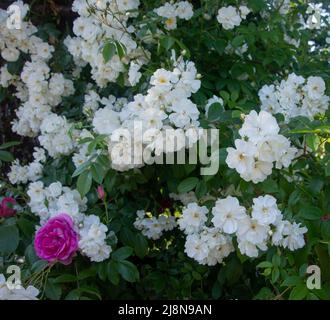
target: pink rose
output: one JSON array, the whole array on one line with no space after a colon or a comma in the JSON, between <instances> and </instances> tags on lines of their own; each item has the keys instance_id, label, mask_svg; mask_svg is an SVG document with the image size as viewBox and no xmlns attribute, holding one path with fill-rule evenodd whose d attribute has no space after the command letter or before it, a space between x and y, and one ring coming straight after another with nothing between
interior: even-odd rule
<instances>
[{"instance_id":1,"label":"pink rose","mask_svg":"<svg viewBox=\"0 0 330 320\"><path fill-rule=\"evenodd\" d=\"M69 215L62 213L48 220L46 224L37 231L34 242L35 251L40 258L49 262L54 262L58 261L64 264L70 264L73 256L78 248L78 236L73 227L73 220Z\"/></svg>"},{"instance_id":2,"label":"pink rose","mask_svg":"<svg viewBox=\"0 0 330 320\"><path fill-rule=\"evenodd\" d=\"M100 200L104 200L105 196L106 196L105 193L104 189L102 185L99 185L97 189L98 197Z\"/></svg>"},{"instance_id":3,"label":"pink rose","mask_svg":"<svg viewBox=\"0 0 330 320\"><path fill-rule=\"evenodd\" d=\"M0 204L0 217L2 217L6 218L14 216L16 214L16 210L12 207L17 204L16 203L15 199L11 197L7 197L3 198Z\"/></svg>"}]
</instances>

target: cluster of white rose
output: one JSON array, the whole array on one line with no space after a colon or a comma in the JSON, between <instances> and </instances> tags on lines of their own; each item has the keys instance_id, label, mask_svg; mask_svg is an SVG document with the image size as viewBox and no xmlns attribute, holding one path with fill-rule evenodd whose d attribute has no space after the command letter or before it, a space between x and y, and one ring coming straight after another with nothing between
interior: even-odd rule
<instances>
[{"instance_id":1,"label":"cluster of white rose","mask_svg":"<svg viewBox=\"0 0 330 320\"><path fill-rule=\"evenodd\" d=\"M67 79L60 73L51 73L50 69L45 60L37 60L31 62L27 61L25 64L20 77L26 86L28 91L29 97L28 102L32 104L48 105L54 107L60 104L62 100L61 97L66 97L74 93L73 81Z\"/></svg>"},{"instance_id":2,"label":"cluster of white rose","mask_svg":"<svg viewBox=\"0 0 330 320\"><path fill-rule=\"evenodd\" d=\"M28 21L23 21L29 8L21 1L17 1L12 4L20 8L20 29L7 28L6 21L8 18L6 11L0 10L0 17L1 31L0 45L2 57L9 62L13 62L17 61L21 53L29 54L30 60L25 62L23 69L19 77L12 75L8 70L7 65L2 66L0 77L2 86L7 87L10 85L16 86L16 97L21 100L22 104L16 111L17 118L12 123L12 130L21 136L36 137L41 133L39 140L40 144L48 151L49 155L54 157L69 153L73 150L74 144L69 134L70 125L64 117L60 117L52 112L52 108L58 105L62 102L62 98L72 95L74 91L73 81L65 78L62 73L52 73L47 63L51 59L54 48L33 34L38 30ZM36 181L41 177L42 171L42 161L35 160L29 166L21 166L17 160L13 163L9 178L12 183L25 183L28 181Z\"/></svg>"},{"instance_id":3,"label":"cluster of white rose","mask_svg":"<svg viewBox=\"0 0 330 320\"><path fill-rule=\"evenodd\" d=\"M31 62L27 61L20 76L24 84L24 89L26 90L26 94L23 100L24 103L16 110L17 118L13 122L12 127L13 131L23 136L35 137L45 125L42 123L51 117L57 117L51 110L54 107L61 103L63 97L71 96L74 92L73 82L71 80L65 79L61 73L51 73L46 61L38 60ZM51 149L46 148L51 154Z\"/></svg>"},{"instance_id":4,"label":"cluster of white rose","mask_svg":"<svg viewBox=\"0 0 330 320\"><path fill-rule=\"evenodd\" d=\"M71 130L71 125L64 116L59 116L55 113L51 113L44 119L41 125L40 130L41 132L38 138L41 145L47 150L49 155L54 158L58 157L62 155L68 155L72 153L76 146L76 137L79 134L77 130Z\"/></svg>"},{"instance_id":5,"label":"cluster of white rose","mask_svg":"<svg viewBox=\"0 0 330 320\"><path fill-rule=\"evenodd\" d=\"M41 224L43 224L49 219L61 213L65 213L71 216L75 222L80 223L83 219L83 214L87 209L87 198L82 198L77 190L73 190L64 186L59 182L53 182L47 187L45 187L42 181L37 181L29 184L27 193L30 199L28 204L32 212L37 215L40 219Z\"/></svg>"},{"instance_id":6,"label":"cluster of white rose","mask_svg":"<svg viewBox=\"0 0 330 320\"><path fill-rule=\"evenodd\" d=\"M286 80L282 80L279 84L265 85L261 88L258 94L261 102L261 109L274 114L278 113L282 113L287 121L294 117L301 116L305 116L313 119L315 115L323 115L326 111L329 105L330 97L326 96L325 93L326 86L324 81L321 77L315 76L311 76L306 79L291 72Z\"/></svg>"},{"instance_id":7,"label":"cluster of white rose","mask_svg":"<svg viewBox=\"0 0 330 320\"><path fill-rule=\"evenodd\" d=\"M172 30L177 28L177 19L180 18L178 19L190 20L192 17L194 13L193 12L193 8L192 4L187 1L181 1L174 3L170 2L166 2L163 6L153 10L159 16L165 18L164 25L165 23L165 28L168 30Z\"/></svg>"},{"instance_id":8,"label":"cluster of white rose","mask_svg":"<svg viewBox=\"0 0 330 320\"><path fill-rule=\"evenodd\" d=\"M33 286L29 286L25 288L21 285L17 284L12 284L8 285L7 281L4 275L0 273L0 300L38 300L37 296L39 295L39 290ZM10 287L13 286L13 288Z\"/></svg>"},{"instance_id":9,"label":"cluster of white rose","mask_svg":"<svg viewBox=\"0 0 330 320\"><path fill-rule=\"evenodd\" d=\"M184 231L186 235L185 251L189 257L193 258L201 264L205 264L211 266L222 262L224 258L228 256L234 249L231 238L227 235L223 234L218 228L213 227L209 227L206 225L208 218L208 209L204 206L199 206L196 202L190 203L183 209L182 215L178 222L180 229Z\"/></svg>"},{"instance_id":10,"label":"cluster of white rose","mask_svg":"<svg viewBox=\"0 0 330 320\"><path fill-rule=\"evenodd\" d=\"M251 181L254 183L262 182L271 174L274 164L277 169L287 168L295 157L298 150L290 144L290 140L279 134L280 129L275 118L268 112L262 110L259 114L253 110L245 116L243 125L239 131L241 138L235 140L235 148L231 147L227 148L227 154L226 162L229 167L236 170L245 181Z\"/></svg>"},{"instance_id":11,"label":"cluster of white rose","mask_svg":"<svg viewBox=\"0 0 330 320\"><path fill-rule=\"evenodd\" d=\"M100 220L98 216L94 215L87 215L83 213L87 210L87 197L82 198L77 190L71 189L62 185L60 182L53 182L47 187L44 186L43 182L38 181L29 184L27 193L30 199L28 204L32 212L40 218L40 224L43 225L51 218L58 215L58 214L65 213L71 216L74 222L75 228L79 236L79 241L78 246L82 254L90 258L90 260L98 262L107 259L112 251L111 246L107 245L106 241L108 228Z\"/></svg>"},{"instance_id":12,"label":"cluster of white rose","mask_svg":"<svg viewBox=\"0 0 330 320\"><path fill-rule=\"evenodd\" d=\"M232 6L224 7L220 8L218 11L217 19L224 29L227 30L233 29L241 24L242 20L245 20L247 16L251 11L247 6L243 5L237 8Z\"/></svg>"},{"instance_id":13,"label":"cluster of white rose","mask_svg":"<svg viewBox=\"0 0 330 320\"><path fill-rule=\"evenodd\" d=\"M87 117L93 117L95 113L100 107L101 104L104 107L108 107L113 110L117 112L119 112L128 102L127 98L122 97L120 98L116 98L115 96L111 95L107 97L108 98L104 97L101 98L99 94L94 90L88 90L88 91L85 95L84 99L83 112Z\"/></svg>"},{"instance_id":14,"label":"cluster of white rose","mask_svg":"<svg viewBox=\"0 0 330 320\"><path fill-rule=\"evenodd\" d=\"M20 0L12 3L11 5L17 7L19 10L19 16L15 15L15 23L19 23L18 29L14 25L11 27L7 27L7 24L10 20L9 13L5 10L0 9L0 45L1 57L8 62L16 62L19 58L21 52L31 55L34 59L48 60L51 56L51 54L54 50L54 48L48 44L44 42L38 37L33 34L37 32L37 28L29 21L25 21L25 18L29 10L29 6L21 1Z\"/></svg>"},{"instance_id":15,"label":"cluster of white rose","mask_svg":"<svg viewBox=\"0 0 330 320\"><path fill-rule=\"evenodd\" d=\"M153 163L157 157L161 158L163 154L176 152L190 147L200 138L199 123L199 111L194 103L190 100L191 94L197 92L201 83L198 78L197 71L193 62L185 62L182 57L174 61L174 71L159 69L152 75L150 82L151 86L146 95L137 94L132 101L123 105L120 112L111 101L103 108L98 109L95 113L92 123L96 133L108 135L108 147L113 169L123 171L133 168Z\"/></svg>"},{"instance_id":16,"label":"cluster of white rose","mask_svg":"<svg viewBox=\"0 0 330 320\"><path fill-rule=\"evenodd\" d=\"M293 224L286 220L283 220L283 216L278 208L275 197L268 195L253 198L253 203L251 211L251 215L249 215L244 207L240 205L238 199L230 196L224 199L218 199L212 211L213 216L212 223L223 232L231 235L236 234L239 249L241 253L251 257L257 257L259 253L258 248L263 251L267 250L267 245L270 241L271 245L281 246L292 251L301 248L305 245L303 234L307 232L307 227L300 227L300 225L294 222Z\"/></svg>"},{"instance_id":17,"label":"cluster of white rose","mask_svg":"<svg viewBox=\"0 0 330 320\"><path fill-rule=\"evenodd\" d=\"M79 241L78 245L81 252L85 255L90 258L91 261L99 262L104 260L108 258L112 250L111 246L107 245L106 242L108 228L104 224L100 222L100 218L95 215L89 215L84 217L83 223L79 227Z\"/></svg>"},{"instance_id":18,"label":"cluster of white rose","mask_svg":"<svg viewBox=\"0 0 330 320\"><path fill-rule=\"evenodd\" d=\"M34 137L38 135L42 121L51 114L51 108L57 105L62 101L62 97L68 96L74 93L73 84L71 80L65 79L63 75L59 73L51 73L50 69L47 64L52 55L54 47L43 41L38 37L33 34L38 30L28 21L23 21L28 11L29 7L20 0L11 4L19 7L21 19L19 29L11 28L7 28L8 13L2 9L0 12L0 46L2 57L9 62L16 62L19 58L21 53L29 54L31 61L27 61L19 78L11 74L8 70L7 64L2 67L0 77L2 86L7 88L10 84L16 86L16 97L22 101L22 105L17 109L17 119L13 121L12 125L13 131L23 136Z\"/></svg>"},{"instance_id":19,"label":"cluster of white rose","mask_svg":"<svg viewBox=\"0 0 330 320\"><path fill-rule=\"evenodd\" d=\"M175 217L166 213L161 214L157 217L151 215L151 213L147 213L143 210L137 210L137 217L134 223L134 227L139 230L148 238L155 240L159 239L163 234L163 232L173 230L177 225Z\"/></svg>"},{"instance_id":20,"label":"cluster of white rose","mask_svg":"<svg viewBox=\"0 0 330 320\"><path fill-rule=\"evenodd\" d=\"M13 184L26 183L29 181L33 182L39 180L42 176L43 168L43 164L46 160L45 149L36 147L34 149L33 156L34 160L28 165L20 165L18 158L13 162L10 168L10 172L8 174L9 181Z\"/></svg>"},{"instance_id":21,"label":"cluster of white rose","mask_svg":"<svg viewBox=\"0 0 330 320\"><path fill-rule=\"evenodd\" d=\"M79 17L74 21L73 30L76 37L72 37L68 36L65 41L66 46L73 57L77 66L84 67L87 63L91 66L92 77L99 87L104 87L110 82L115 82L120 74L125 73L128 65L131 61L130 72L136 74L138 70L148 59L148 54L146 50L139 48L133 38L135 30L134 25L129 25L128 20L138 14L137 10L140 4L139 0L118 1L114 0L93 0L89 1L81 0L75 0L72 5L72 10L78 13ZM108 40L120 42L126 49L125 56L121 58L118 54L114 55L109 61L105 62L101 49Z\"/></svg>"},{"instance_id":22,"label":"cluster of white rose","mask_svg":"<svg viewBox=\"0 0 330 320\"><path fill-rule=\"evenodd\" d=\"M214 265L222 262L225 257L235 250L232 241L234 236L236 236L238 247L241 253L250 257L258 257L260 251L266 251L269 245L281 246L292 251L301 248L305 245L304 234L308 229L296 223L291 223L287 220L283 220L283 216L277 206L276 199L269 195L264 195L253 199L253 205L249 214L244 207L240 205L237 198L230 196L223 199L218 199L212 209L212 216L208 217L209 211L205 206L200 206L196 203L190 203L184 209L181 217L178 221L179 227L186 235L185 251L189 257L193 258L201 264Z\"/></svg>"}]
</instances>

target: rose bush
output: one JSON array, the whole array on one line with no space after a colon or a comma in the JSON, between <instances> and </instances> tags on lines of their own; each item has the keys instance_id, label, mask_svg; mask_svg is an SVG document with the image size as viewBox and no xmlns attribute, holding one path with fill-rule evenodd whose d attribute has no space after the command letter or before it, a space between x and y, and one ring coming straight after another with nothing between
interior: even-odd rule
<instances>
[{"instance_id":1,"label":"rose bush","mask_svg":"<svg viewBox=\"0 0 330 320\"><path fill-rule=\"evenodd\" d=\"M76 0L69 3L73 19L65 27L57 22L60 8L52 7L54 19L50 16L38 17L24 1L14 1L7 11L0 10L0 48L1 52L0 101L3 107L15 111L15 119L1 120L0 124L10 121L15 142L4 130L0 154L1 175L0 186L0 240L1 268L0 299L116 299L123 298L174 299L330 299L330 136L329 105L330 9L327 1L275 0L117 1ZM14 264L21 268L23 288L10 289L5 283L6 267ZM319 266L321 273L320 286L306 286L309 265Z\"/></svg>"}]
</instances>

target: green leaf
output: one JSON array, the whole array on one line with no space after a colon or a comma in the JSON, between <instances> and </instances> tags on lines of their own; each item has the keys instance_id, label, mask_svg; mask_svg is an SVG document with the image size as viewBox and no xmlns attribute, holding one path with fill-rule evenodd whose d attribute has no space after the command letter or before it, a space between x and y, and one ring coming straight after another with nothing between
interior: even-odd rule
<instances>
[{"instance_id":1,"label":"green leaf","mask_svg":"<svg viewBox=\"0 0 330 320\"><path fill-rule=\"evenodd\" d=\"M219 283L219 282L216 281L213 286L212 289L212 298L217 299L219 299L220 298L222 293L222 289Z\"/></svg>"},{"instance_id":2,"label":"green leaf","mask_svg":"<svg viewBox=\"0 0 330 320\"><path fill-rule=\"evenodd\" d=\"M96 183L101 184L103 181L104 177L106 173L106 171L103 166L96 162L92 164L91 169L92 176L95 182L98 182Z\"/></svg>"},{"instance_id":3,"label":"green leaf","mask_svg":"<svg viewBox=\"0 0 330 320\"><path fill-rule=\"evenodd\" d=\"M13 252L17 249L19 242L19 232L16 226L14 225L5 225L0 227L0 252L4 254L9 254Z\"/></svg>"},{"instance_id":4,"label":"green leaf","mask_svg":"<svg viewBox=\"0 0 330 320\"><path fill-rule=\"evenodd\" d=\"M82 280L90 278L96 276L98 272L96 268L91 267L91 268L80 271L77 276L78 280Z\"/></svg>"},{"instance_id":5,"label":"green leaf","mask_svg":"<svg viewBox=\"0 0 330 320\"><path fill-rule=\"evenodd\" d=\"M111 255L112 259L119 261L121 261L127 258L132 255L133 251L134 250L130 247L126 246L118 249L114 252Z\"/></svg>"},{"instance_id":6,"label":"green leaf","mask_svg":"<svg viewBox=\"0 0 330 320\"><path fill-rule=\"evenodd\" d=\"M172 48L172 47L175 43L175 39L173 37L167 36L165 36L161 38L160 41L161 46L167 51Z\"/></svg>"},{"instance_id":7,"label":"green leaf","mask_svg":"<svg viewBox=\"0 0 330 320\"><path fill-rule=\"evenodd\" d=\"M118 285L120 280L120 279L118 271L118 262L112 260L112 261L109 262L107 268L107 272L108 278L114 285Z\"/></svg>"},{"instance_id":8,"label":"green leaf","mask_svg":"<svg viewBox=\"0 0 330 320\"><path fill-rule=\"evenodd\" d=\"M184 179L178 186L178 192L181 193L185 193L190 191L194 189L197 185L199 181L199 179L195 177L191 177Z\"/></svg>"},{"instance_id":9,"label":"green leaf","mask_svg":"<svg viewBox=\"0 0 330 320\"><path fill-rule=\"evenodd\" d=\"M233 91L231 94L231 100L235 102L238 98L239 96L239 95L238 91Z\"/></svg>"},{"instance_id":10,"label":"green leaf","mask_svg":"<svg viewBox=\"0 0 330 320\"><path fill-rule=\"evenodd\" d=\"M59 300L61 296L62 292L61 287L57 284L55 284L55 279L48 279L46 285L45 289L45 293L46 297L52 300Z\"/></svg>"},{"instance_id":11,"label":"green leaf","mask_svg":"<svg viewBox=\"0 0 330 320\"><path fill-rule=\"evenodd\" d=\"M228 92L224 91L220 91L220 96L225 100L223 101L228 102L230 100L230 96Z\"/></svg>"},{"instance_id":12,"label":"green leaf","mask_svg":"<svg viewBox=\"0 0 330 320\"><path fill-rule=\"evenodd\" d=\"M200 275L201 274L195 271L192 271L192 275L195 280L200 281L202 278L202 276Z\"/></svg>"},{"instance_id":13,"label":"green leaf","mask_svg":"<svg viewBox=\"0 0 330 320\"><path fill-rule=\"evenodd\" d=\"M292 286L296 286L302 284L302 279L298 276L289 276L291 277L287 277L282 283L281 286L287 286L285 287Z\"/></svg>"},{"instance_id":14,"label":"green leaf","mask_svg":"<svg viewBox=\"0 0 330 320\"><path fill-rule=\"evenodd\" d=\"M35 230L35 226L32 222L27 219L20 217L17 221L17 225L18 225L20 230L24 233L25 236L30 237L34 234Z\"/></svg>"},{"instance_id":15,"label":"green leaf","mask_svg":"<svg viewBox=\"0 0 330 320\"><path fill-rule=\"evenodd\" d=\"M325 172L325 176L328 177L330 176L330 163L327 163L325 166L324 170Z\"/></svg>"},{"instance_id":16,"label":"green leaf","mask_svg":"<svg viewBox=\"0 0 330 320\"><path fill-rule=\"evenodd\" d=\"M276 181L272 179L268 179L259 184L262 190L266 193L274 193L278 192L279 189Z\"/></svg>"},{"instance_id":17,"label":"green leaf","mask_svg":"<svg viewBox=\"0 0 330 320\"><path fill-rule=\"evenodd\" d=\"M308 293L308 288L307 290L306 284L302 284L297 286L291 291L289 298L289 300L301 300L305 298Z\"/></svg>"},{"instance_id":18,"label":"green leaf","mask_svg":"<svg viewBox=\"0 0 330 320\"><path fill-rule=\"evenodd\" d=\"M88 149L87 147L88 154L94 153L93 152L96 148L99 142L97 139L92 140L88 145Z\"/></svg>"},{"instance_id":19,"label":"green leaf","mask_svg":"<svg viewBox=\"0 0 330 320\"><path fill-rule=\"evenodd\" d=\"M91 187L92 183L92 176L91 172L87 171L85 171L78 177L77 184L77 189L82 197L86 195L89 191Z\"/></svg>"},{"instance_id":20,"label":"green leaf","mask_svg":"<svg viewBox=\"0 0 330 320\"><path fill-rule=\"evenodd\" d=\"M115 44L112 42L106 42L103 48L102 52L105 63L106 63L110 60L115 56L117 52L117 48Z\"/></svg>"},{"instance_id":21,"label":"green leaf","mask_svg":"<svg viewBox=\"0 0 330 320\"><path fill-rule=\"evenodd\" d=\"M61 275L54 279L54 283L66 283L75 282L77 280L76 276L69 274L63 274L65 275Z\"/></svg>"},{"instance_id":22,"label":"green leaf","mask_svg":"<svg viewBox=\"0 0 330 320\"><path fill-rule=\"evenodd\" d=\"M319 194L324 185L324 178L322 177L313 177L310 181L308 185L308 189L309 189L311 193L315 194Z\"/></svg>"},{"instance_id":23,"label":"green leaf","mask_svg":"<svg viewBox=\"0 0 330 320\"><path fill-rule=\"evenodd\" d=\"M81 296L81 292L77 289L74 289L72 290L66 295L65 300L79 300L80 296Z\"/></svg>"},{"instance_id":24,"label":"green leaf","mask_svg":"<svg viewBox=\"0 0 330 320\"><path fill-rule=\"evenodd\" d=\"M226 278L228 281L229 285L231 285L238 282L243 272L243 267L238 257L233 257L228 261L226 265L226 269L225 274L226 272Z\"/></svg>"},{"instance_id":25,"label":"green leaf","mask_svg":"<svg viewBox=\"0 0 330 320\"><path fill-rule=\"evenodd\" d=\"M274 255L272 258L272 262L273 266L278 267L280 266L281 262L281 257L277 255Z\"/></svg>"},{"instance_id":26,"label":"green leaf","mask_svg":"<svg viewBox=\"0 0 330 320\"><path fill-rule=\"evenodd\" d=\"M222 55L227 45L227 42L226 41L222 39L219 39L212 42L212 44L213 46L220 55Z\"/></svg>"},{"instance_id":27,"label":"green leaf","mask_svg":"<svg viewBox=\"0 0 330 320\"><path fill-rule=\"evenodd\" d=\"M44 260L36 260L38 261L34 262L31 268L33 272L38 273L42 271L48 266L48 262Z\"/></svg>"},{"instance_id":28,"label":"green leaf","mask_svg":"<svg viewBox=\"0 0 330 320\"><path fill-rule=\"evenodd\" d=\"M265 1L255 0L248 0L248 7L252 9L254 11L252 12L257 12L261 10L266 7L266 3Z\"/></svg>"},{"instance_id":29,"label":"green leaf","mask_svg":"<svg viewBox=\"0 0 330 320\"><path fill-rule=\"evenodd\" d=\"M204 196L207 192L207 186L205 182L206 181L200 180L202 181L199 181L196 187L196 192L195 190L196 196L199 199Z\"/></svg>"},{"instance_id":30,"label":"green leaf","mask_svg":"<svg viewBox=\"0 0 330 320\"><path fill-rule=\"evenodd\" d=\"M98 264L98 271L97 273L99 277L102 281L105 281L107 277L108 273L108 264L103 263L99 263L101 264Z\"/></svg>"},{"instance_id":31,"label":"green leaf","mask_svg":"<svg viewBox=\"0 0 330 320\"><path fill-rule=\"evenodd\" d=\"M311 134L306 136L306 142L307 146L313 150L315 152L318 148L320 141L319 137L316 135L311 135Z\"/></svg>"},{"instance_id":32,"label":"green leaf","mask_svg":"<svg viewBox=\"0 0 330 320\"><path fill-rule=\"evenodd\" d=\"M72 175L73 178L78 176L90 168L91 162L90 160L94 157L91 157L89 160L79 166L76 169Z\"/></svg>"},{"instance_id":33,"label":"green leaf","mask_svg":"<svg viewBox=\"0 0 330 320\"><path fill-rule=\"evenodd\" d=\"M260 268L272 268L272 266L273 266L271 262L267 261L264 261L260 263L255 267Z\"/></svg>"},{"instance_id":34,"label":"green leaf","mask_svg":"<svg viewBox=\"0 0 330 320\"><path fill-rule=\"evenodd\" d=\"M275 283L278 279L280 275L280 272L278 267L274 267L276 268L273 268L272 273L272 282Z\"/></svg>"},{"instance_id":35,"label":"green leaf","mask_svg":"<svg viewBox=\"0 0 330 320\"><path fill-rule=\"evenodd\" d=\"M304 219L309 220L316 220L320 219L323 215L323 214L322 210L318 208L313 206L307 205L308 206L303 206L299 211L299 216Z\"/></svg>"},{"instance_id":36,"label":"green leaf","mask_svg":"<svg viewBox=\"0 0 330 320\"><path fill-rule=\"evenodd\" d=\"M239 35L235 37L232 41L232 46L236 48L244 44L245 40L245 36L241 35Z\"/></svg>"},{"instance_id":37,"label":"green leaf","mask_svg":"<svg viewBox=\"0 0 330 320\"><path fill-rule=\"evenodd\" d=\"M33 244L31 244L26 247L24 255L28 264L32 265L34 263L39 259L36 254L34 248Z\"/></svg>"},{"instance_id":38,"label":"green leaf","mask_svg":"<svg viewBox=\"0 0 330 320\"><path fill-rule=\"evenodd\" d=\"M128 246L133 247L134 247L135 241L135 233L129 228L124 226L124 227L121 228L120 233L120 239L122 243Z\"/></svg>"},{"instance_id":39,"label":"green leaf","mask_svg":"<svg viewBox=\"0 0 330 320\"><path fill-rule=\"evenodd\" d=\"M80 293L87 293L97 297L100 301L102 298L98 289L90 286L81 286L81 287L77 289Z\"/></svg>"},{"instance_id":40,"label":"green leaf","mask_svg":"<svg viewBox=\"0 0 330 320\"><path fill-rule=\"evenodd\" d=\"M6 149L17 145L22 144L18 141L12 141L10 142L5 143L1 145L0 146L0 150Z\"/></svg>"},{"instance_id":41,"label":"green leaf","mask_svg":"<svg viewBox=\"0 0 330 320\"><path fill-rule=\"evenodd\" d=\"M330 241L330 222L329 220L327 221L322 221L321 224L321 234L323 239L327 241Z\"/></svg>"},{"instance_id":42,"label":"green leaf","mask_svg":"<svg viewBox=\"0 0 330 320\"><path fill-rule=\"evenodd\" d=\"M222 114L224 110L223 106L219 103L213 103L209 108L207 116L210 121L216 121L220 119L221 115Z\"/></svg>"},{"instance_id":43,"label":"green leaf","mask_svg":"<svg viewBox=\"0 0 330 320\"><path fill-rule=\"evenodd\" d=\"M122 59L126 54L127 50L126 48L121 42L117 41L115 43L117 53L120 59Z\"/></svg>"},{"instance_id":44,"label":"green leaf","mask_svg":"<svg viewBox=\"0 0 330 320\"><path fill-rule=\"evenodd\" d=\"M227 148L220 148L219 151L219 163L223 165L227 164L226 163L226 159L228 155Z\"/></svg>"},{"instance_id":45,"label":"green leaf","mask_svg":"<svg viewBox=\"0 0 330 320\"><path fill-rule=\"evenodd\" d=\"M300 191L298 190L294 190L290 195L288 202L289 205L294 205L298 203L301 198L302 195Z\"/></svg>"},{"instance_id":46,"label":"green leaf","mask_svg":"<svg viewBox=\"0 0 330 320\"><path fill-rule=\"evenodd\" d=\"M266 287L262 287L264 288L261 288L257 295L255 295L253 299L256 300L272 300L270 299L274 298L274 293L271 291L272 290Z\"/></svg>"},{"instance_id":47,"label":"green leaf","mask_svg":"<svg viewBox=\"0 0 330 320\"><path fill-rule=\"evenodd\" d=\"M326 142L325 145L325 149L327 153L330 153L330 142Z\"/></svg>"},{"instance_id":48,"label":"green leaf","mask_svg":"<svg viewBox=\"0 0 330 320\"><path fill-rule=\"evenodd\" d=\"M13 155L10 152L6 151L0 150L0 160L7 162L10 162L14 160L14 159Z\"/></svg>"},{"instance_id":49,"label":"green leaf","mask_svg":"<svg viewBox=\"0 0 330 320\"><path fill-rule=\"evenodd\" d=\"M22 54L17 61L12 62L8 62L7 65L7 69L10 74L15 75L19 75L22 69L24 64L24 60L22 58Z\"/></svg>"},{"instance_id":50,"label":"green leaf","mask_svg":"<svg viewBox=\"0 0 330 320\"><path fill-rule=\"evenodd\" d=\"M137 282L135 281L139 280L139 274L138 270L135 265L128 261L125 260L123 261L118 262L118 271L123 278L125 280L129 282Z\"/></svg>"},{"instance_id":51,"label":"green leaf","mask_svg":"<svg viewBox=\"0 0 330 320\"><path fill-rule=\"evenodd\" d=\"M145 236L144 237L141 233L137 233L135 239L135 244L134 249L137 256L142 259L143 258L144 258L148 251L148 242Z\"/></svg>"},{"instance_id":52,"label":"green leaf","mask_svg":"<svg viewBox=\"0 0 330 320\"><path fill-rule=\"evenodd\" d=\"M266 268L263 273L264 276L269 276L271 274L272 270L271 268Z\"/></svg>"}]
</instances>

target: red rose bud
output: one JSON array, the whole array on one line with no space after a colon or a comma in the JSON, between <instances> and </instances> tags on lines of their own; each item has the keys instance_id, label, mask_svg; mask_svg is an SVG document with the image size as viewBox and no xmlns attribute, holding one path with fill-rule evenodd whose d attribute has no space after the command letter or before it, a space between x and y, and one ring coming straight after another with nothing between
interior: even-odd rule
<instances>
[{"instance_id":1,"label":"red rose bud","mask_svg":"<svg viewBox=\"0 0 330 320\"><path fill-rule=\"evenodd\" d=\"M97 189L98 197L99 199L104 200L106 194L105 193L104 189L102 185L100 185L100 187L99 185Z\"/></svg>"},{"instance_id":2,"label":"red rose bud","mask_svg":"<svg viewBox=\"0 0 330 320\"><path fill-rule=\"evenodd\" d=\"M16 202L14 198L10 197L7 197L3 198L0 204L0 217L6 218L14 216L16 214L16 210L14 209L14 205L16 205Z\"/></svg>"}]
</instances>

